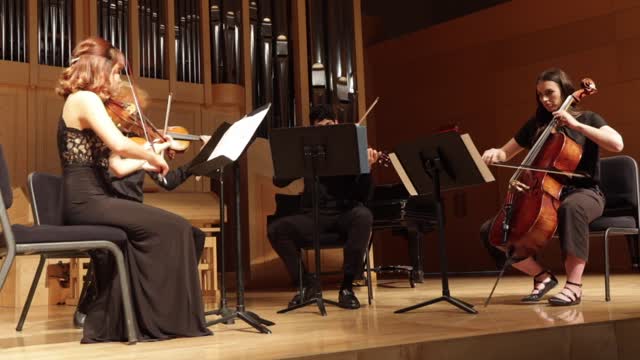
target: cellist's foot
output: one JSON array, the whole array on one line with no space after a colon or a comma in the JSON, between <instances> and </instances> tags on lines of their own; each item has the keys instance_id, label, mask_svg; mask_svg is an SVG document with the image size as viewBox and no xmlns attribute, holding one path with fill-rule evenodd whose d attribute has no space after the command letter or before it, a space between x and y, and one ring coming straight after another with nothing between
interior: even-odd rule
<instances>
[{"instance_id":1,"label":"cellist's foot","mask_svg":"<svg viewBox=\"0 0 640 360\"><path fill-rule=\"evenodd\" d=\"M553 306L568 306L580 304L582 295L582 284L571 282L567 280L565 287L561 291L553 297L549 299L549 304Z\"/></svg>"},{"instance_id":2,"label":"cellist's foot","mask_svg":"<svg viewBox=\"0 0 640 360\"><path fill-rule=\"evenodd\" d=\"M531 293L527 296L521 299L521 302L530 303L534 303L540 301L542 297L558 284L557 278L548 270L545 270L534 276L533 280L534 282L534 287Z\"/></svg>"}]
</instances>

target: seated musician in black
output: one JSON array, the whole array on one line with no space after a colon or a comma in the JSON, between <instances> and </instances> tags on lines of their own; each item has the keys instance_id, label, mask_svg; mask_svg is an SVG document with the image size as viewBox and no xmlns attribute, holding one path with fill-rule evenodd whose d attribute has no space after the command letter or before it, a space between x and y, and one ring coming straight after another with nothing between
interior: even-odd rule
<instances>
[{"instance_id":1,"label":"seated musician in black","mask_svg":"<svg viewBox=\"0 0 640 360\"><path fill-rule=\"evenodd\" d=\"M185 164L169 171L164 177L164 181L161 181L158 175L150 165L143 160L133 159L123 159L113 153L109 159L110 166L109 170L105 172L104 177L105 182L115 197L142 203L143 201L143 184L146 173L160 186L166 190L172 190L182 184L192 175L188 170L190 163ZM88 279L89 282L86 287L86 291L79 301L74 317L74 325L79 328L83 326L86 310L95 295L95 287L92 279ZM195 244L196 259L200 259L204 248L205 234L198 227L192 227L193 236ZM169 145L168 141L167 143L155 145L155 150L159 152L166 149ZM202 135L201 140L205 143L209 140L210 136ZM173 158L173 154L170 150L166 150L170 158Z\"/></svg>"},{"instance_id":2,"label":"seated musician in black","mask_svg":"<svg viewBox=\"0 0 640 360\"><path fill-rule=\"evenodd\" d=\"M355 176L320 177L319 192L320 217L319 222L320 232L338 232L346 240L344 248L343 280L339 293L339 303L341 307L349 309L359 309L360 304L353 290L353 280L362 273L364 256L367 250L372 227L373 217L371 211L363 205L371 194L372 182L370 174ZM297 284L298 278L297 252L300 244L312 241L314 228L311 207L311 185L305 182L305 189L302 195L302 209L300 213L276 219L268 227L268 236L272 246L284 262L290 276ZM336 115L328 104L312 107L310 119L313 126L337 125ZM303 279L303 292L295 295L289 305L293 306L312 298L317 292L317 282L305 269ZM371 166L378 160L379 153L372 149L368 149L368 158ZM296 179L274 179L275 186L285 187Z\"/></svg>"}]
</instances>

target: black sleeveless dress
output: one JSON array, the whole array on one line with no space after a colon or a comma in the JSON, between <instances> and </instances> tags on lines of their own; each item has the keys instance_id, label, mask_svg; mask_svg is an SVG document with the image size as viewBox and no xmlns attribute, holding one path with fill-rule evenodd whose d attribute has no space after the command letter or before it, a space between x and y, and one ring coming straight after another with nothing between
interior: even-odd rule
<instances>
[{"instance_id":1,"label":"black sleeveless dress","mask_svg":"<svg viewBox=\"0 0 640 360\"><path fill-rule=\"evenodd\" d=\"M64 219L67 224L80 225L106 225L122 228L127 234L129 240L123 250L130 281L134 315L136 319L139 339L143 341L161 340L178 337L192 337L212 334L205 324L203 305L191 226L185 219L163 210L135 202L116 198L110 194L103 175L107 168L110 151L91 129L80 130L67 127L61 118L58 129L58 147L64 175ZM82 343L127 340L119 279L114 259L99 250L91 254L94 265L97 289L96 299L88 306Z\"/></svg>"}]
</instances>

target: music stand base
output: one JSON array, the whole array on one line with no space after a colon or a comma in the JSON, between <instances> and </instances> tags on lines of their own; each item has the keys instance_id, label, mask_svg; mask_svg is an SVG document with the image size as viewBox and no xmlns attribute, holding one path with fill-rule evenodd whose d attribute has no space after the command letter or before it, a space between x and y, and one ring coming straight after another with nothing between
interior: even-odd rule
<instances>
[{"instance_id":1,"label":"music stand base","mask_svg":"<svg viewBox=\"0 0 640 360\"><path fill-rule=\"evenodd\" d=\"M322 316L327 316L326 308L325 307L325 303L339 307L341 307L338 302L322 298L322 294L320 292L320 296L316 296L310 299L303 303L288 307L277 312L278 314L282 314L291 311L313 304L317 305Z\"/></svg>"},{"instance_id":2,"label":"music stand base","mask_svg":"<svg viewBox=\"0 0 640 360\"><path fill-rule=\"evenodd\" d=\"M270 326L276 324L268 320L262 318L256 314L252 312L244 311L238 311L236 310L225 316L219 319L212 321L207 322L206 325L207 327L215 325L221 323L230 324L234 323L234 319L238 318L242 320L260 332L266 334L270 334L271 330L264 325Z\"/></svg>"},{"instance_id":3,"label":"music stand base","mask_svg":"<svg viewBox=\"0 0 640 360\"><path fill-rule=\"evenodd\" d=\"M205 316L214 315L220 316L224 318L230 316L233 312L234 311L226 307L225 307L214 310L204 312ZM231 319L224 323L228 325L231 325L235 323L235 322L232 317Z\"/></svg>"},{"instance_id":4,"label":"music stand base","mask_svg":"<svg viewBox=\"0 0 640 360\"><path fill-rule=\"evenodd\" d=\"M478 312L473 308L474 306L461 300L451 296L447 295L443 295L443 296L427 301L408 307L396 311L393 313L402 313L410 311L422 307L437 303L443 301L445 301L459 308L460 309L472 314L477 314Z\"/></svg>"}]
</instances>

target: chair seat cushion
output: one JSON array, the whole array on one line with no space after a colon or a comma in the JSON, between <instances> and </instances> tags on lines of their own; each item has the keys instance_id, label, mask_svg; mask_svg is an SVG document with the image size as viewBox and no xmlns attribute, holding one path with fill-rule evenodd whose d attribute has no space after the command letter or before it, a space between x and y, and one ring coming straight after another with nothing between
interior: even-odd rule
<instances>
[{"instance_id":1,"label":"chair seat cushion","mask_svg":"<svg viewBox=\"0 0 640 360\"><path fill-rule=\"evenodd\" d=\"M590 231L603 231L609 228L613 227L620 228L636 228L637 226L636 222L633 216L602 216L593 221L589 226Z\"/></svg>"},{"instance_id":2,"label":"chair seat cushion","mask_svg":"<svg viewBox=\"0 0 640 360\"><path fill-rule=\"evenodd\" d=\"M66 226L44 225L32 226L16 225L12 225L13 230L17 244L49 243L54 242L69 242L99 240L105 240L113 242L120 246L124 245L127 240L127 235L122 229L114 227L97 225L74 225Z\"/></svg>"}]
</instances>

